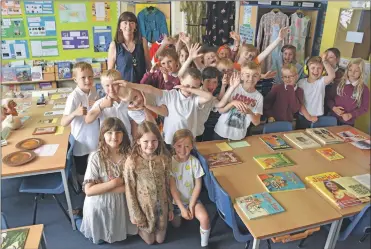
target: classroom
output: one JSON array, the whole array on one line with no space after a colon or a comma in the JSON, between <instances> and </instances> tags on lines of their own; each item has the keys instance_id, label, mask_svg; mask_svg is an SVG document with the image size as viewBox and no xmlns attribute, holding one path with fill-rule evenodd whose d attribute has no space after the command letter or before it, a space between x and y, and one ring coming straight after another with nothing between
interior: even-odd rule
<instances>
[{"instance_id":1,"label":"classroom","mask_svg":"<svg viewBox=\"0 0 371 249\"><path fill-rule=\"evenodd\" d=\"M1 243L2 249L158 248L165 249L209 248L214 249L244 248L249 249L370 249L371 217L370 197L371 165L370 119L371 1L329 0L287 1L217 1L67 0L1 0L1 7L1 179Z\"/></svg>"}]
</instances>

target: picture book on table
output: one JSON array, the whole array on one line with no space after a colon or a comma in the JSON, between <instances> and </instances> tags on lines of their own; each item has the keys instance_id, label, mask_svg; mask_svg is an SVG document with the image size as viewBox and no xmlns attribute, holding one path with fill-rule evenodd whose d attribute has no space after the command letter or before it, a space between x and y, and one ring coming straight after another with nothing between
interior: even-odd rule
<instances>
[{"instance_id":1,"label":"picture book on table","mask_svg":"<svg viewBox=\"0 0 371 249\"><path fill-rule=\"evenodd\" d=\"M344 188L349 192L358 198L365 198L370 197L371 194L369 189L365 186L352 177L341 177L333 180L334 182L338 184Z\"/></svg>"},{"instance_id":2,"label":"picture book on table","mask_svg":"<svg viewBox=\"0 0 371 249\"><path fill-rule=\"evenodd\" d=\"M7 231L2 231L1 234L2 239L1 242L1 248L4 249L24 249L25 247L26 240L29 232L29 228L21 228L23 229L19 229Z\"/></svg>"},{"instance_id":3,"label":"picture book on table","mask_svg":"<svg viewBox=\"0 0 371 249\"><path fill-rule=\"evenodd\" d=\"M15 68L11 67L2 67L1 70L1 82L15 82L17 81Z\"/></svg>"},{"instance_id":4,"label":"picture book on table","mask_svg":"<svg viewBox=\"0 0 371 249\"><path fill-rule=\"evenodd\" d=\"M343 156L331 148L321 148L316 150L317 152L328 160L331 161L342 159L344 158Z\"/></svg>"},{"instance_id":5,"label":"picture book on table","mask_svg":"<svg viewBox=\"0 0 371 249\"><path fill-rule=\"evenodd\" d=\"M279 150L292 149L292 147L288 144L287 144L285 140L284 140L278 135L263 135L259 137L268 147L274 151Z\"/></svg>"},{"instance_id":6,"label":"picture book on table","mask_svg":"<svg viewBox=\"0 0 371 249\"><path fill-rule=\"evenodd\" d=\"M359 205L366 201L370 198L358 198L350 192L343 186L335 181L337 179L342 177L338 173L334 172L327 172L321 174L305 177L306 181L313 186L322 194L339 208L341 209L352 206Z\"/></svg>"},{"instance_id":7,"label":"picture book on table","mask_svg":"<svg viewBox=\"0 0 371 249\"><path fill-rule=\"evenodd\" d=\"M42 67L43 66L35 66L31 67L31 77L32 81L38 81L43 80Z\"/></svg>"},{"instance_id":8,"label":"picture book on table","mask_svg":"<svg viewBox=\"0 0 371 249\"><path fill-rule=\"evenodd\" d=\"M64 61L66 62L57 62L58 74L58 78L61 79L67 79L72 78L71 69L71 62L70 62Z\"/></svg>"},{"instance_id":9,"label":"picture book on table","mask_svg":"<svg viewBox=\"0 0 371 249\"><path fill-rule=\"evenodd\" d=\"M304 184L296 174L290 171L286 171L288 172L280 172L265 174L259 174L258 176L259 180L263 183L268 192L274 192L289 191L301 189L305 189L305 185Z\"/></svg>"},{"instance_id":10,"label":"picture book on table","mask_svg":"<svg viewBox=\"0 0 371 249\"><path fill-rule=\"evenodd\" d=\"M356 147L363 150L367 150L371 149L371 144L369 138L368 140L364 140L355 142L352 142L351 144Z\"/></svg>"},{"instance_id":11,"label":"picture book on table","mask_svg":"<svg viewBox=\"0 0 371 249\"><path fill-rule=\"evenodd\" d=\"M210 168L224 166L238 164L242 163L241 159L234 153L231 151L224 151L226 152L222 152L210 154L206 156L206 159Z\"/></svg>"},{"instance_id":12,"label":"picture book on table","mask_svg":"<svg viewBox=\"0 0 371 249\"><path fill-rule=\"evenodd\" d=\"M269 215L280 213L285 211L281 205L267 192L262 193L254 194L242 197L235 198L236 203L246 216L250 220Z\"/></svg>"},{"instance_id":13,"label":"picture book on table","mask_svg":"<svg viewBox=\"0 0 371 249\"><path fill-rule=\"evenodd\" d=\"M18 82L31 81L31 68L28 66L17 66L16 68L15 66L16 78Z\"/></svg>"},{"instance_id":14,"label":"picture book on table","mask_svg":"<svg viewBox=\"0 0 371 249\"><path fill-rule=\"evenodd\" d=\"M270 169L282 167L290 166L294 165L294 162L292 161L282 153L277 153L273 154L269 154L254 156L253 159L264 169Z\"/></svg>"},{"instance_id":15,"label":"picture book on table","mask_svg":"<svg viewBox=\"0 0 371 249\"><path fill-rule=\"evenodd\" d=\"M359 175L353 176L353 178L363 185L369 189L370 189L371 175L369 174L362 174L364 175Z\"/></svg>"},{"instance_id":16,"label":"picture book on table","mask_svg":"<svg viewBox=\"0 0 371 249\"><path fill-rule=\"evenodd\" d=\"M367 138L363 136L358 134L358 132L353 129L349 129L349 130L342 131L337 133L337 135L343 139L345 143L346 142L355 142L360 141L368 139Z\"/></svg>"},{"instance_id":17,"label":"picture book on table","mask_svg":"<svg viewBox=\"0 0 371 249\"><path fill-rule=\"evenodd\" d=\"M321 145L311 138L305 134L301 132L296 132L298 133L290 133L284 134L285 137L299 148L301 149L305 149L321 147Z\"/></svg>"},{"instance_id":18,"label":"picture book on table","mask_svg":"<svg viewBox=\"0 0 371 249\"><path fill-rule=\"evenodd\" d=\"M325 128L309 128L307 129L306 130L306 134L307 133L322 144L326 145L327 144L342 143L343 141L343 139L342 139L331 132Z\"/></svg>"}]
</instances>

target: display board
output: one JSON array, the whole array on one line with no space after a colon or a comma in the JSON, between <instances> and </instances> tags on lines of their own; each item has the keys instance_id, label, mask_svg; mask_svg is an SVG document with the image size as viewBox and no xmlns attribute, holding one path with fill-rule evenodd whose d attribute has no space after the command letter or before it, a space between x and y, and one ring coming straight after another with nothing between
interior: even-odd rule
<instances>
[{"instance_id":1,"label":"display board","mask_svg":"<svg viewBox=\"0 0 371 249\"><path fill-rule=\"evenodd\" d=\"M2 50L8 54L1 54L3 64L19 60L35 60L39 59L52 60L72 60L78 58L106 58L109 43L112 41L116 31L118 16L118 5L116 1L67 1L58 0L54 1L6 1L2 3ZM17 55L17 49L22 46L22 56ZM18 6L7 6L7 2L11 2ZM47 51L52 48L51 53ZM17 7L17 11L13 10Z\"/></svg>"}]
</instances>

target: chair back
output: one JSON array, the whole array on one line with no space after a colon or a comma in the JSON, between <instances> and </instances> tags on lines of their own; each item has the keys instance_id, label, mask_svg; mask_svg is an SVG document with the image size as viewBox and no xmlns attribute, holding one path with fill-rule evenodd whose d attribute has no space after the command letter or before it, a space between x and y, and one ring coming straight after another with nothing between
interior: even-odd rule
<instances>
[{"instance_id":1,"label":"chair back","mask_svg":"<svg viewBox=\"0 0 371 249\"><path fill-rule=\"evenodd\" d=\"M71 133L69 136L69 146L66 157L66 169L65 167L67 178L68 179L71 173L71 169L74 162L73 159L73 149L76 141L73 135Z\"/></svg>"},{"instance_id":2,"label":"chair back","mask_svg":"<svg viewBox=\"0 0 371 249\"><path fill-rule=\"evenodd\" d=\"M1 213L1 229L7 229L9 228L6 218L5 214L2 212Z\"/></svg>"},{"instance_id":3,"label":"chair back","mask_svg":"<svg viewBox=\"0 0 371 249\"><path fill-rule=\"evenodd\" d=\"M351 222L345 229L341 231L339 237L338 241L343 241L347 239L350 234L355 235L363 235L365 228L369 228L370 226L370 220L371 210L370 203L368 203L362 210L361 212L354 216L350 218Z\"/></svg>"},{"instance_id":4,"label":"chair back","mask_svg":"<svg viewBox=\"0 0 371 249\"><path fill-rule=\"evenodd\" d=\"M277 122L268 123L264 124L263 133L263 134L280 132L284 132L293 130L293 127L291 122L285 121L275 121Z\"/></svg>"},{"instance_id":5,"label":"chair back","mask_svg":"<svg viewBox=\"0 0 371 249\"><path fill-rule=\"evenodd\" d=\"M215 202L214 192L212 183L211 181L209 167L206 159L194 148L191 153L194 156L199 160L201 165L203 169L205 174L203 177L203 182L208 192L209 199L213 202Z\"/></svg>"},{"instance_id":6,"label":"chair back","mask_svg":"<svg viewBox=\"0 0 371 249\"><path fill-rule=\"evenodd\" d=\"M337 119L335 117L331 116L322 116L320 117L319 117L317 122L311 124L311 128L319 128L324 127L337 126Z\"/></svg>"}]
</instances>

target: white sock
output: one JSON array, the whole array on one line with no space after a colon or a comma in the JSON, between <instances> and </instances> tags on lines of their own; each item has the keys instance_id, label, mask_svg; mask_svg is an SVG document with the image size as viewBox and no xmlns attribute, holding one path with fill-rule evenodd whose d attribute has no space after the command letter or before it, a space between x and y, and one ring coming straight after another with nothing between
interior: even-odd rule
<instances>
[{"instance_id":1,"label":"white sock","mask_svg":"<svg viewBox=\"0 0 371 249\"><path fill-rule=\"evenodd\" d=\"M205 230L201 227L200 227L201 243L201 247L204 247L208 245L208 242L210 233L210 229L206 230Z\"/></svg>"}]
</instances>

